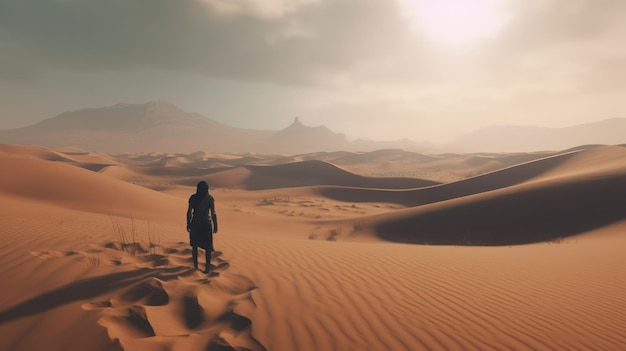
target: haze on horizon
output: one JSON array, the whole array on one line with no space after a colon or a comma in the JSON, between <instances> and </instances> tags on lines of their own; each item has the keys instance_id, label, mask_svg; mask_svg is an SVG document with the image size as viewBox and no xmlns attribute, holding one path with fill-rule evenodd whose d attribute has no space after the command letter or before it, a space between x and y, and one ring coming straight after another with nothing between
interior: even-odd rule
<instances>
[{"instance_id":1,"label":"haze on horizon","mask_svg":"<svg viewBox=\"0 0 626 351\"><path fill-rule=\"evenodd\" d=\"M283 129L297 116L308 125L325 125L352 138L383 140L406 138L417 141L444 142L460 134L491 125L506 124L557 127L626 116L626 45L626 2L619 0L277 0L259 2L251 0L132 0L92 1L82 0L12 1L0 2L0 130L26 126L69 110L157 100L173 103L185 111L196 112L229 125L253 129Z\"/></svg>"}]
</instances>

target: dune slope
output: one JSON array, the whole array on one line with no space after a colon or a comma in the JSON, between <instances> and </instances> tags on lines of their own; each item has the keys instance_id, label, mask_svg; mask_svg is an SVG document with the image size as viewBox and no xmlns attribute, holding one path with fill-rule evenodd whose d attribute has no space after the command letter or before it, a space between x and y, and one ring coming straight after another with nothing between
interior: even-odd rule
<instances>
[{"instance_id":1,"label":"dune slope","mask_svg":"<svg viewBox=\"0 0 626 351\"><path fill-rule=\"evenodd\" d=\"M256 190L323 185L356 186L367 188L386 188L395 189L418 188L438 184L435 182L421 179L392 177L386 178L368 177L357 175L326 162L314 160L309 160L277 165L265 166L249 165L244 167L249 174L239 184L248 190ZM217 173L214 177L218 177Z\"/></svg>"},{"instance_id":2,"label":"dune slope","mask_svg":"<svg viewBox=\"0 0 626 351\"><path fill-rule=\"evenodd\" d=\"M626 219L623 202L626 197L626 149L619 147L604 147L581 152L543 159L459 182L410 191L379 191L373 198L367 197L373 193L365 189L322 188L317 191L323 194L330 192L351 194L350 200L370 201L374 200L392 202L416 206L409 209L363 219L356 222L355 226L364 231L370 230L380 238L397 242L437 244L492 245L510 245L552 240L578 234ZM385 198L382 194L391 194Z\"/></svg>"},{"instance_id":3,"label":"dune slope","mask_svg":"<svg viewBox=\"0 0 626 351\"><path fill-rule=\"evenodd\" d=\"M400 191L387 189L360 189L356 184L349 187L319 187L317 191L321 195L341 201L352 202L388 202L400 204L407 206L417 206L500 189L516 185L536 178L579 156L576 152L570 152L523 163L474 177L449 183L417 189Z\"/></svg>"},{"instance_id":4,"label":"dune slope","mask_svg":"<svg viewBox=\"0 0 626 351\"><path fill-rule=\"evenodd\" d=\"M478 245L510 245L553 240L578 234L626 219L623 203L626 196L626 174L623 175L596 179L587 179L576 181L535 184L496 191L487 194L470 196L463 199L453 200L402 211L373 220L371 224L379 237L387 240L410 243Z\"/></svg>"},{"instance_id":5,"label":"dune slope","mask_svg":"<svg viewBox=\"0 0 626 351\"><path fill-rule=\"evenodd\" d=\"M181 203L180 199L112 178L102 174L90 171L59 162L55 162L29 157L0 156L0 163L9 171L0 173L0 194L27 198L35 200L57 204L78 210L108 214L125 215L133 215L148 218L153 218L164 213L173 213L180 212Z\"/></svg>"}]
</instances>

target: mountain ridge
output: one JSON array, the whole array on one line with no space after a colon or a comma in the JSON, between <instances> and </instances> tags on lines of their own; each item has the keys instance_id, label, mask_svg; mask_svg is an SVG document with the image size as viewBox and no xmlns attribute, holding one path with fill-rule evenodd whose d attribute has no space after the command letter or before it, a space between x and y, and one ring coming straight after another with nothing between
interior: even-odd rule
<instances>
[{"instance_id":1,"label":"mountain ridge","mask_svg":"<svg viewBox=\"0 0 626 351\"><path fill-rule=\"evenodd\" d=\"M451 150L466 152L517 152L559 150L590 144L597 144L614 145L626 143L626 137L624 133L626 129L626 118L611 118L593 122L586 123L565 127L543 127L531 126L497 125L489 126L461 136L448 146Z\"/></svg>"},{"instance_id":2,"label":"mountain ridge","mask_svg":"<svg viewBox=\"0 0 626 351\"><path fill-rule=\"evenodd\" d=\"M394 142L350 142L343 134L334 132L325 126L310 127L303 124L297 117L291 125L279 131L247 129L230 126L196 113L185 112L173 104L162 102L149 102L141 104L128 104L124 103L100 108L90 108L65 112L30 126L14 129L0 130L0 143L13 144L36 144L51 147L77 147L88 150L118 153L123 152L191 152L207 150L217 152L253 152L260 153L293 154L320 151L369 151L395 145ZM423 151L422 145L414 143L414 150ZM411 145L406 141L402 141L402 146Z\"/></svg>"},{"instance_id":3,"label":"mountain ridge","mask_svg":"<svg viewBox=\"0 0 626 351\"><path fill-rule=\"evenodd\" d=\"M139 129L161 125L167 125L182 119L189 123L200 125L206 125L230 128L235 128L205 117L199 114L184 112L172 104L161 102L150 102L142 104L129 104L123 103L100 108L89 108L72 111L64 112L54 117L43 120L32 126L40 128L57 128L61 127L79 129L121 131L126 130ZM129 118L134 118L131 122L136 125L129 125ZM92 128L94 127L105 127L103 128Z\"/></svg>"},{"instance_id":4,"label":"mountain ridge","mask_svg":"<svg viewBox=\"0 0 626 351\"><path fill-rule=\"evenodd\" d=\"M467 153L556 151L591 144L617 145L626 143L623 133L626 129L626 118L614 118L562 128L504 125L490 126L464 135L449 144L440 145L403 139L392 141L377 141L361 139L348 140L345 134L335 132L323 125L313 127L304 125L297 116L292 124L281 130L259 130L233 127L197 113L186 112L171 103L154 101L141 104L122 103L110 106L69 111L41 121L30 126L0 131L0 143L11 144L33 144L51 147L77 147L87 150L117 153L130 152L189 152L202 151L242 153L293 154L341 151L364 152L382 149L400 149L422 153L460 152Z\"/></svg>"}]
</instances>

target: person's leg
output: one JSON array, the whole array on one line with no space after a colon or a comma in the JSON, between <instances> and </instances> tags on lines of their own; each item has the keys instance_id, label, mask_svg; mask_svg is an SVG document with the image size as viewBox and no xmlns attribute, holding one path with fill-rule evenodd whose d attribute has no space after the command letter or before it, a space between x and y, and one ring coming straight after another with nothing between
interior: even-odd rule
<instances>
[{"instance_id":1,"label":"person's leg","mask_svg":"<svg viewBox=\"0 0 626 351\"><path fill-rule=\"evenodd\" d=\"M208 242L208 246L206 250L205 249L206 261L206 270L207 274L209 272L211 255L214 250L213 245L213 238L212 227L210 227L209 230Z\"/></svg>"},{"instance_id":2,"label":"person's leg","mask_svg":"<svg viewBox=\"0 0 626 351\"><path fill-rule=\"evenodd\" d=\"M193 247L192 245L192 256L194 267L195 268L197 269L198 267L198 246L194 245Z\"/></svg>"},{"instance_id":3,"label":"person's leg","mask_svg":"<svg viewBox=\"0 0 626 351\"><path fill-rule=\"evenodd\" d=\"M206 263L205 272L208 273L210 269L211 251L211 249L209 248L205 250L205 255Z\"/></svg>"}]
</instances>

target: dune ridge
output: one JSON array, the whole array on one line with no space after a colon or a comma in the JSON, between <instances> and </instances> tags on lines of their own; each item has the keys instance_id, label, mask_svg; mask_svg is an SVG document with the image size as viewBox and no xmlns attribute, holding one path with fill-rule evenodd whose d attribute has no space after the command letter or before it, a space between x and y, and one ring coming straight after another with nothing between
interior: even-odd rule
<instances>
[{"instance_id":1,"label":"dune ridge","mask_svg":"<svg viewBox=\"0 0 626 351\"><path fill-rule=\"evenodd\" d=\"M377 234L387 240L411 243L481 245L507 245L556 240L595 229L626 219L626 215L623 210L623 200L626 195L626 175L551 184L533 184L503 191L496 191L483 195L475 195L462 199L428 205L412 210L406 210L374 220L364 226L372 225Z\"/></svg>"},{"instance_id":2,"label":"dune ridge","mask_svg":"<svg viewBox=\"0 0 626 351\"><path fill-rule=\"evenodd\" d=\"M366 177L357 175L339 168L329 163L321 161L299 161L301 162L287 163L278 165L264 166L251 165L245 166L249 173L242 185L246 190L259 190L276 188L297 187L320 185L332 185L345 186L352 185L373 188L414 188L427 186L437 184L436 182L412 178L386 177L387 178Z\"/></svg>"},{"instance_id":3,"label":"dune ridge","mask_svg":"<svg viewBox=\"0 0 626 351\"><path fill-rule=\"evenodd\" d=\"M114 214L124 214L133 213L137 215L150 217L163 212L174 212L176 208L181 207L176 198L137 186L100 174L62 163L48 161L32 158L22 158L7 156L0 156L0 162L8 169L20 170L17 172L1 172L0 177L0 193L8 195L20 196L54 203L85 211Z\"/></svg>"},{"instance_id":4,"label":"dune ridge","mask_svg":"<svg viewBox=\"0 0 626 351\"><path fill-rule=\"evenodd\" d=\"M324 196L347 202L391 202L408 206L417 206L471 195L514 186L525 182L532 181L548 177L572 177L572 169L576 168L578 173L600 173L599 167L612 171L620 171L623 166L620 162L626 154L626 149L619 147L604 147L599 150L568 152L526 162L465 179L440 185L402 191L390 191L386 189L361 189L357 186L345 187L319 187L317 191Z\"/></svg>"},{"instance_id":5,"label":"dune ridge","mask_svg":"<svg viewBox=\"0 0 626 351\"><path fill-rule=\"evenodd\" d=\"M591 150L564 154L533 161L465 180L416 190L399 191L319 187L316 191L331 198L346 201L367 202L384 201L415 207L391 214L379 215L371 219L360 219L354 226L365 232L369 231L386 240L410 243L482 245L509 245L552 240L578 234L626 219L622 203L626 193L626 149L619 147L602 147Z\"/></svg>"}]
</instances>

